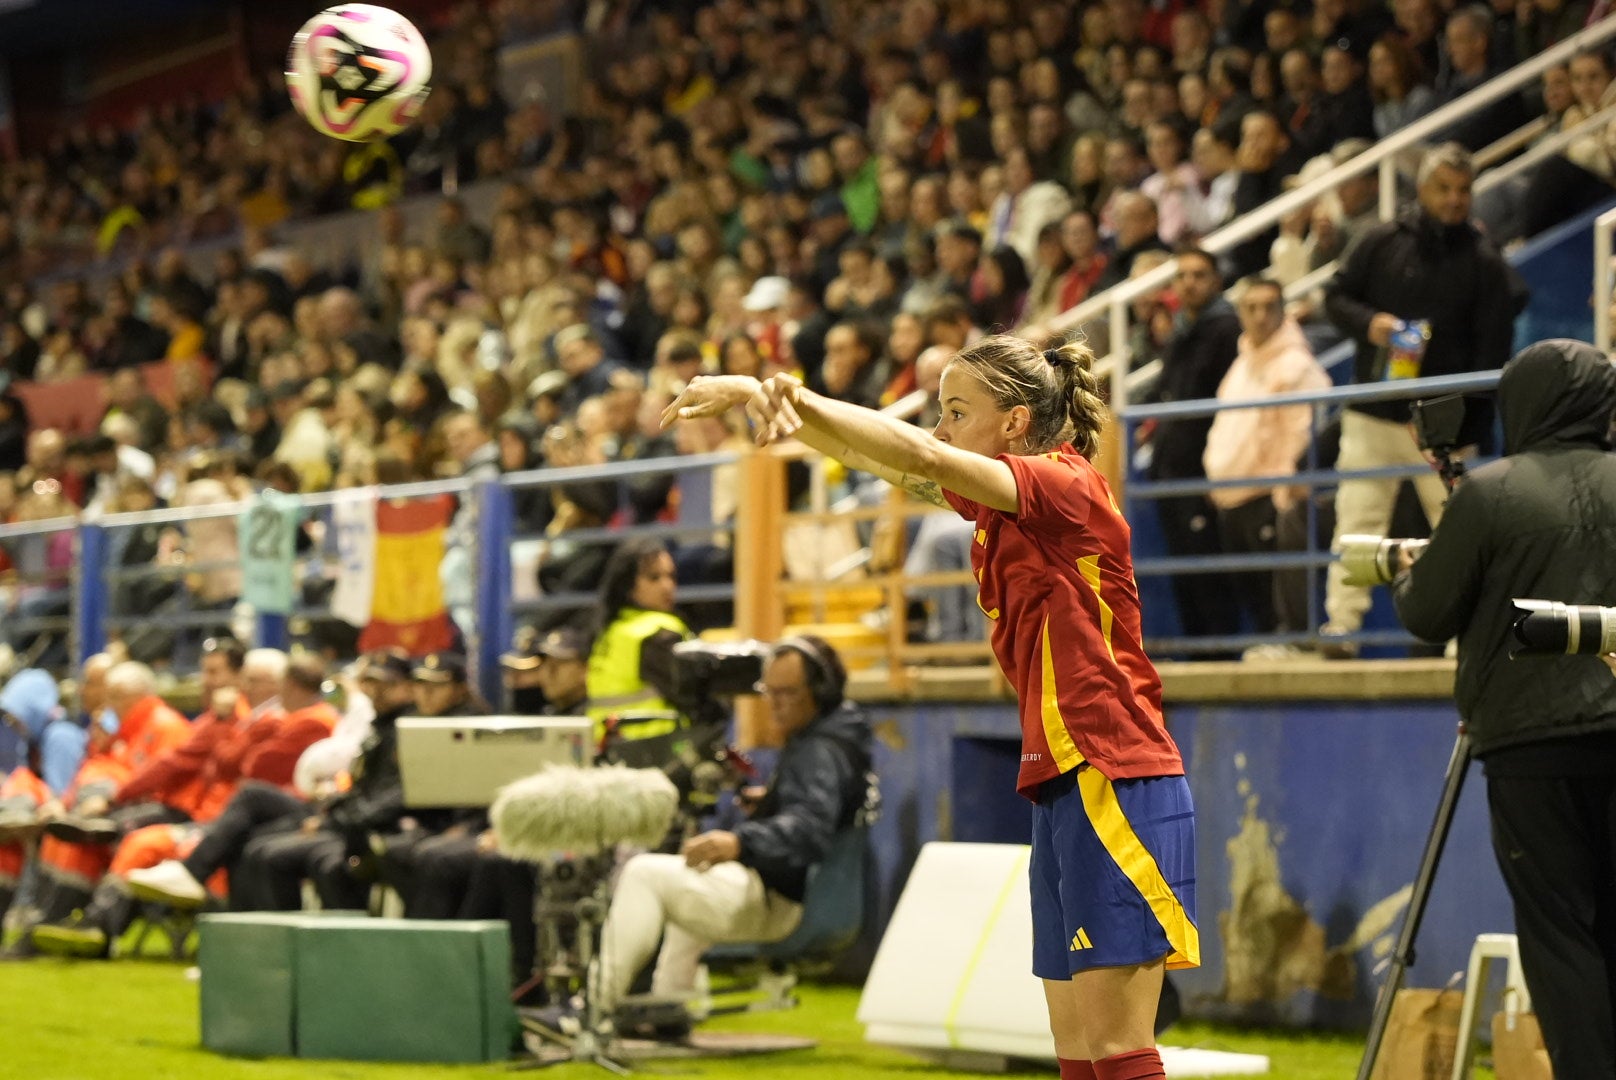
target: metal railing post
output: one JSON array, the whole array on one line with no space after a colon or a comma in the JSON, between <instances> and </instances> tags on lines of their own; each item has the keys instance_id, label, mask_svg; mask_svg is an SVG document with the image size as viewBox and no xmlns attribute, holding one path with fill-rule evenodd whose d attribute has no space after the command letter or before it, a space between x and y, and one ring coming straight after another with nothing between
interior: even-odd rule
<instances>
[{"instance_id":1,"label":"metal railing post","mask_svg":"<svg viewBox=\"0 0 1616 1080\"><path fill-rule=\"evenodd\" d=\"M503 674L500 657L514 630L510 603L513 581L510 553L514 502L510 489L498 481L489 481L478 485L468 496L477 501L477 524L474 559L477 570L474 602L476 631L472 658L476 683L486 701L497 704L504 700Z\"/></svg>"},{"instance_id":2,"label":"metal railing post","mask_svg":"<svg viewBox=\"0 0 1616 1080\"><path fill-rule=\"evenodd\" d=\"M1383 221L1389 221L1396 216L1398 204L1397 197L1398 179L1397 160L1395 156L1388 156L1381 159L1378 164L1378 178L1379 182L1378 201L1379 218Z\"/></svg>"},{"instance_id":3,"label":"metal railing post","mask_svg":"<svg viewBox=\"0 0 1616 1080\"><path fill-rule=\"evenodd\" d=\"M100 524L82 524L75 529L76 556L73 569L70 617L73 648L72 654L76 668L91 656L103 651L106 645L107 588L104 575L107 552L107 531Z\"/></svg>"}]
</instances>

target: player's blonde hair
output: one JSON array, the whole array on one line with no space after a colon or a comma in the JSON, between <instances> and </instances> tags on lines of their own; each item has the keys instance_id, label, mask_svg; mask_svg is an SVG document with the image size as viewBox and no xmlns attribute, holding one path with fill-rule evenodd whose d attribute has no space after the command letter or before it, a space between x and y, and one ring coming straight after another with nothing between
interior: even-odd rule
<instances>
[{"instance_id":1,"label":"player's blonde hair","mask_svg":"<svg viewBox=\"0 0 1616 1080\"><path fill-rule=\"evenodd\" d=\"M1005 334L984 337L955 355L949 365L958 365L982 384L1002 412L1019 405L1028 409L1031 418L1026 439L1028 453L1044 453L1068 441L1085 457L1091 457L1098 451L1099 437L1108 409L1099 392L1099 383L1091 368L1095 357L1085 341L1075 340L1043 351L1023 339Z\"/></svg>"}]
</instances>

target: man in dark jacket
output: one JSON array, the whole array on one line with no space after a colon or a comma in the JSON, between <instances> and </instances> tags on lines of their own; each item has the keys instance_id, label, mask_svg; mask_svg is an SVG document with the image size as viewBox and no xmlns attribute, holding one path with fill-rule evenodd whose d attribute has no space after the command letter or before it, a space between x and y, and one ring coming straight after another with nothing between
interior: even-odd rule
<instances>
[{"instance_id":1,"label":"man in dark jacket","mask_svg":"<svg viewBox=\"0 0 1616 1080\"><path fill-rule=\"evenodd\" d=\"M1357 342L1354 378L1357 383L1372 383L1403 374L1411 366L1419 377L1497 370L1509 358L1514 317L1526 300L1500 253L1471 225L1473 162L1468 152L1452 142L1428 152L1419 170L1418 207L1365 233L1326 290L1326 308L1333 323ZM1410 413L1407 400L1352 404L1342 413L1339 468L1344 471L1422 464L1424 460L1409 429ZM1399 488L1396 479L1343 480L1336 498L1336 535L1385 533ZM1327 637L1356 633L1370 604L1369 590L1346 585L1343 565L1334 562L1329 569L1326 593ZM1490 441L1493 415L1489 401L1473 398L1468 401L1460 445L1484 445ZM1393 369L1388 363L1390 341L1403 323L1428 322L1429 338L1408 350L1412 359ZM1416 491L1433 527L1441 516L1445 492L1433 471L1415 480ZM1351 652L1344 644L1330 654Z\"/></svg>"},{"instance_id":2,"label":"man in dark jacket","mask_svg":"<svg viewBox=\"0 0 1616 1080\"><path fill-rule=\"evenodd\" d=\"M1511 599L1519 597L1598 605L1616 601L1616 457L1612 457L1611 425L1616 416L1616 370L1602 353L1579 341L1555 340L1531 345L1505 367L1497 393L1507 456L1473 472L1457 489L1427 550L1393 584L1396 606L1403 625L1424 639L1440 642L1458 635L1456 700L1486 774L1495 855L1513 900L1522 965L1556 1078L1575 1080L1616 1077L1616 887L1616 683L1593 656L1510 660Z\"/></svg>"},{"instance_id":3,"label":"man in dark jacket","mask_svg":"<svg viewBox=\"0 0 1616 1080\"><path fill-rule=\"evenodd\" d=\"M301 906L301 882L307 878L314 884L325 909L365 909L371 884L356 873L355 857L368 853L370 835L394 832L405 812L397 756L397 719L411 711L414 700L410 661L399 651L378 651L367 656L358 676L361 691L373 702L377 715L350 771L353 785L305 817L295 831L270 831L248 842L231 880L232 904L242 910L298 910Z\"/></svg>"},{"instance_id":4,"label":"man in dark jacket","mask_svg":"<svg viewBox=\"0 0 1616 1080\"><path fill-rule=\"evenodd\" d=\"M1222 294L1222 283L1215 257L1199 248L1179 252L1175 287L1182 305L1162 362L1162 374L1151 397L1162 402L1214 399L1220 383L1236 357L1241 330L1237 314ZM1151 456L1148 474L1152 480L1197 479L1205 476L1203 457L1212 417L1159 421L1150 434ZM1172 580L1182 631L1192 637L1227 634L1238 631L1238 606L1229 602L1226 584L1212 575L1179 573ZM1160 498L1156 504L1168 553L1175 556L1216 555L1221 551L1214 508L1203 494Z\"/></svg>"},{"instance_id":5,"label":"man in dark jacket","mask_svg":"<svg viewBox=\"0 0 1616 1080\"><path fill-rule=\"evenodd\" d=\"M825 857L837 833L853 825L866 799L871 754L869 724L863 715L844 702L845 669L835 651L821 639L806 636L785 639L770 652L760 688L784 742L773 781L757 800L750 817L731 831L710 831L687 840L680 855L650 853L634 857L622 868L602 935L602 1006L609 1010L623 999L641 968L660 950L652 983L653 994L673 996L692 991L701 955L715 942L778 942L800 923L809 870Z\"/></svg>"}]
</instances>

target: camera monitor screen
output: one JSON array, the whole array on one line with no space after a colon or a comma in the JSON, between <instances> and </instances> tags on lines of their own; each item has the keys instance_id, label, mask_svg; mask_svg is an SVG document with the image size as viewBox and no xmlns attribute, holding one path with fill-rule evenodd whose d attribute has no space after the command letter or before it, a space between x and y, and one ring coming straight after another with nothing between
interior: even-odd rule
<instances>
[{"instance_id":1,"label":"camera monitor screen","mask_svg":"<svg viewBox=\"0 0 1616 1080\"><path fill-rule=\"evenodd\" d=\"M402 718L398 721L398 751L405 804L411 808L448 807L485 807L491 804L499 787L537 772L548 765L585 766L592 761L592 723L587 717L492 716L488 717Z\"/></svg>"}]
</instances>

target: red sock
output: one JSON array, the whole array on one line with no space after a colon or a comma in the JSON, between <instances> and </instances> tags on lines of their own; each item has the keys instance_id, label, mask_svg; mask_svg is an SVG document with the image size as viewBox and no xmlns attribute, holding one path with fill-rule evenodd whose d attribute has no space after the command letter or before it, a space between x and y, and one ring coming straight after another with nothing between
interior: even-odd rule
<instances>
[{"instance_id":1,"label":"red sock","mask_svg":"<svg viewBox=\"0 0 1616 1080\"><path fill-rule=\"evenodd\" d=\"M1095 1061L1093 1065L1093 1075L1098 1080L1165 1080L1165 1073L1158 1051L1152 1047L1115 1055Z\"/></svg>"},{"instance_id":2,"label":"red sock","mask_svg":"<svg viewBox=\"0 0 1616 1080\"><path fill-rule=\"evenodd\" d=\"M1059 1068L1059 1073L1061 1080L1097 1080L1093 1065L1089 1061L1063 1058L1058 1058Z\"/></svg>"}]
</instances>

